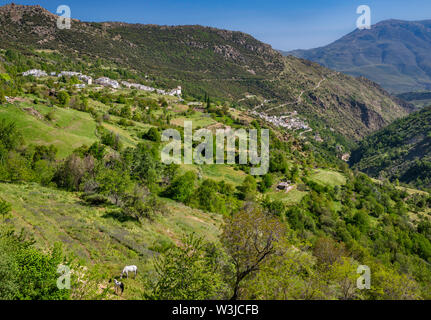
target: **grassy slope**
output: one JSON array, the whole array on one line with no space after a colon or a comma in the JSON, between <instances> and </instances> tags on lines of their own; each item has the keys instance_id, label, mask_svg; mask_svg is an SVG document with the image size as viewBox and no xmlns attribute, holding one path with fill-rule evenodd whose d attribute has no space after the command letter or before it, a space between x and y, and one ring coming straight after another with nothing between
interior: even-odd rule
<instances>
[{"instance_id":1,"label":"grassy slope","mask_svg":"<svg viewBox=\"0 0 431 320\"><path fill-rule=\"evenodd\" d=\"M26 144L48 145L53 144L59 149L58 157L63 158L68 155L75 149L85 144L88 146L98 140L96 133L96 123L89 113L82 112L72 109L59 108L57 107L52 108L42 104L34 104L27 101L7 105L0 107L0 119L5 119L11 122L15 122L22 133ZM138 142L137 133L147 130L150 126L145 124L134 122L135 126L125 128L116 124L120 117L111 116L112 123L103 123L104 127L109 130L120 135L121 140L126 147L135 145ZM54 121L49 121L44 118L40 118L25 110L30 108L34 109L43 117L51 111L54 111Z\"/></svg>"},{"instance_id":2,"label":"grassy slope","mask_svg":"<svg viewBox=\"0 0 431 320\"><path fill-rule=\"evenodd\" d=\"M71 153L72 150L79 147L83 144L90 145L98 139L95 134L96 124L89 114L71 110L56 108L54 109L56 121L50 122L43 119L39 119L23 109L26 108L33 108L43 115L46 115L52 108L41 105L35 105L25 102L19 103L19 107L10 104L0 108L0 119L4 119L15 122L22 133L26 143L43 144L55 144L59 150L59 156L63 157Z\"/></svg>"},{"instance_id":3,"label":"grassy slope","mask_svg":"<svg viewBox=\"0 0 431 320\"><path fill-rule=\"evenodd\" d=\"M133 221L119 221L116 216L114 207L89 207L81 203L77 194L41 187L35 184L14 185L1 183L0 188L0 197L12 204L13 209L11 222L16 226L25 230L34 236L38 246L45 249L57 242L61 242L66 252L75 255L86 264L102 266L110 275L119 275L124 265L137 264L141 271L152 269L151 258L166 249L169 245L180 242L182 234L193 232L212 241L216 241L221 220L219 215L205 213L168 200L165 201L168 211L164 216L160 216L153 222L145 221L142 226ZM139 298L142 290L142 272L136 281L128 280L128 289L124 297L130 299Z\"/></svg>"}]
</instances>

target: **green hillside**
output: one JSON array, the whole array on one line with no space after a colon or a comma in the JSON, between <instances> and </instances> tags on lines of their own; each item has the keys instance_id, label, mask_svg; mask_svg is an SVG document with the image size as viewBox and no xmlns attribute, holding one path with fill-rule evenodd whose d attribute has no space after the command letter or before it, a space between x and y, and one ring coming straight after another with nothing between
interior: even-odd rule
<instances>
[{"instance_id":1,"label":"green hillside","mask_svg":"<svg viewBox=\"0 0 431 320\"><path fill-rule=\"evenodd\" d=\"M146 300L389 300L431 299L431 197L428 192L404 187L386 180L377 180L350 168L340 157L363 136L406 114L409 106L390 96L377 85L365 79L353 79L304 60L282 58L268 47L244 34L201 27L168 27L73 22L82 27L80 32L70 33L51 29L53 15L40 7L8 5L0 8L1 70L9 76L0 78L0 279L0 299L23 300L141 299ZM213 133L220 129L269 130L269 170L262 176L252 176L253 163L239 163L239 144L235 143L235 164L166 164L161 159L164 129L176 129L183 138L185 120L192 121L194 130L205 128ZM133 81L165 89L181 84L186 92L176 96L145 90L82 83L77 76L22 76L29 68L40 68L46 71L81 71L95 78L104 75L112 79ZM380 132L382 153L386 142L402 145L402 141L418 142L426 151L430 133L417 134L417 127L427 131L429 108L389 125L389 138ZM285 109L299 111L291 121L304 127L298 129L281 126L262 117L262 112L280 116L280 102L292 103ZM110 280L119 279L123 267L137 265L138 276L124 279L124 295L116 293ZM359 265L367 265L372 273L371 287L364 291L357 287ZM57 286L59 264L72 269L70 289L62 289ZM147 47L136 34L154 33ZM204 77L238 77L233 81L219 78L214 85ZM183 78L172 83L167 74ZM3 24L12 18L8 34ZM194 138L193 148L204 141ZM302 122L310 121L311 132ZM41 37L51 40L37 44ZM12 36L19 33L19 44ZM72 52L82 46L83 52Z\"/></svg>"},{"instance_id":2,"label":"green hillside","mask_svg":"<svg viewBox=\"0 0 431 320\"><path fill-rule=\"evenodd\" d=\"M269 46L244 33L196 26L163 27L159 26L119 23L90 23L74 21L71 30L59 30L56 26L56 16L38 6L7 5L0 8L0 37L3 49L15 49L27 56L32 56L31 63L18 67L18 72L26 71L30 66L41 68L47 71L69 70L74 65L74 71L82 71L95 77L106 76L116 79L125 78L151 84L156 87L171 88L181 85L185 94L202 100L207 93L214 99L248 107L253 109L262 104L261 112L277 109L277 114L286 114L297 110L316 130L329 139L335 135L330 129L344 138L337 140L347 147L364 136L386 125L396 118L406 115L412 107L389 95L373 83L338 74L326 69L292 57L286 58ZM19 34L19 43L14 37Z\"/></svg>"},{"instance_id":3,"label":"green hillside","mask_svg":"<svg viewBox=\"0 0 431 320\"><path fill-rule=\"evenodd\" d=\"M362 141L359 148L353 152L351 160L354 167L375 177L390 179L392 181L398 180L403 183L416 187L429 189L431 186L431 178L430 174L431 164L431 108L427 107L422 110L400 120L395 121L394 123Z\"/></svg>"}]
</instances>

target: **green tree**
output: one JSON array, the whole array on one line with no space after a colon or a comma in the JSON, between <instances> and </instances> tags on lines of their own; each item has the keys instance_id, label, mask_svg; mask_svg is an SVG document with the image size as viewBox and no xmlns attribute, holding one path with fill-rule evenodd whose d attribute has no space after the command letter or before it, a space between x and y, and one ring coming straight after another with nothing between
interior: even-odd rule
<instances>
[{"instance_id":1,"label":"green tree","mask_svg":"<svg viewBox=\"0 0 431 320\"><path fill-rule=\"evenodd\" d=\"M144 135L143 133L143 138L148 140L156 142L160 142L161 140L161 136L159 131L155 127L151 127Z\"/></svg>"},{"instance_id":2,"label":"green tree","mask_svg":"<svg viewBox=\"0 0 431 320\"><path fill-rule=\"evenodd\" d=\"M132 182L128 173L121 168L104 168L99 170L97 175L96 180L99 185L98 191L103 195L107 196L112 198L115 204L118 205L120 200L125 196L132 186Z\"/></svg>"},{"instance_id":3,"label":"green tree","mask_svg":"<svg viewBox=\"0 0 431 320\"><path fill-rule=\"evenodd\" d=\"M191 200L194 193L196 180L197 178L195 172L189 171L184 174L174 179L172 183L165 192L167 196L175 200L186 204L190 203Z\"/></svg>"},{"instance_id":4,"label":"green tree","mask_svg":"<svg viewBox=\"0 0 431 320\"><path fill-rule=\"evenodd\" d=\"M278 219L265 214L260 207L255 204L250 204L232 217L226 217L222 230L222 234L220 239L231 259L235 268L232 287L233 291L232 300L238 299L241 282L249 275L259 270L262 263L272 255L276 253L276 242L282 238L285 232L285 228Z\"/></svg>"},{"instance_id":5,"label":"green tree","mask_svg":"<svg viewBox=\"0 0 431 320\"><path fill-rule=\"evenodd\" d=\"M241 200L253 200L255 196L257 189L257 183L254 177L250 175L248 175L244 180L241 186L238 187L240 193L239 195Z\"/></svg>"},{"instance_id":6,"label":"green tree","mask_svg":"<svg viewBox=\"0 0 431 320\"><path fill-rule=\"evenodd\" d=\"M223 284L221 275L219 271L219 263L216 252L215 258L210 245L205 243L202 239L196 238L193 234L183 237L181 246L175 246L171 248L163 255L155 260L155 268L157 276L156 282L150 285L151 288L148 297L152 299L163 300L204 300L220 298L219 295L223 288Z\"/></svg>"},{"instance_id":7,"label":"green tree","mask_svg":"<svg viewBox=\"0 0 431 320\"><path fill-rule=\"evenodd\" d=\"M262 177L262 180L260 184L259 185L259 191L261 191L263 193L267 191L273 184L274 183L272 174L270 174L268 173Z\"/></svg>"},{"instance_id":8,"label":"green tree","mask_svg":"<svg viewBox=\"0 0 431 320\"><path fill-rule=\"evenodd\" d=\"M65 91L60 91L57 96L58 101L61 106L68 106L68 105L70 101L70 95Z\"/></svg>"},{"instance_id":9,"label":"green tree","mask_svg":"<svg viewBox=\"0 0 431 320\"><path fill-rule=\"evenodd\" d=\"M6 216L10 213L11 209L11 205L5 201L3 201L0 197L0 215L2 215L3 219L4 220Z\"/></svg>"},{"instance_id":10,"label":"green tree","mask_svg":"<svg viewBox=\"0 0 431 320\"><path fill-rule=\"evenodd\" d=\"M196 193L200 208L210 212L225 213L224 200L218 192L218 184L214 181L209 179L205 179L198 188Z\"/></svg>"},{"instance_id":11,"label":"green tree","mask_svg":"<svg viewBox=\"0 0 431 320\"><path fill-rule=\"evenodd\" d=\"M12 122L8 122L4 119L0 119L0 145L2 146L8 151L12 150L19 146L22 142L22 137L20 133L16 128L16 124Z\"/></svg>"},{"instance_id":12,"label":"green tree","mask_svg":"<svg viewBox=\"0 0 431 320\"><path fill-rule=\"evenodd\" d=\"M0 279L0 299L27 300L64 300L70 297L70 290L60 290L57 286L57 280L59 276L57 272L58 266L64 262L61 247L57 245L48 253L44 253L33 246L33 241L26 240L23 234L17 234L12 231L4 228L0 230Z\"/></svg>"}]
</instances>

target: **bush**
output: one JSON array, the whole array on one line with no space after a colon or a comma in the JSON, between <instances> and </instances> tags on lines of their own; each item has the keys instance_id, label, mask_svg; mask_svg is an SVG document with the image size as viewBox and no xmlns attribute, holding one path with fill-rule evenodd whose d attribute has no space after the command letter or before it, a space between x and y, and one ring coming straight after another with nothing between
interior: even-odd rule
<instances>
[{"instance_id":1,"label":"bush","mask_svg":"<svg viewBox=\"0 0 431 320\"><path fill-rule=\"evenodd\" d=\"M102 136L101 141L102 143L108 146L109 146L115 150L119 151L122 147L122 144L120 140L120 136L119 135L112 132L107 132Z\"/></svg>"},{"instance_id":2,"label":"bush","mask_svg":"<svg viewBox=\"0 0 431 320\"><path fill-rule=\"evenodd\" d=\"M158 128L152 127L147 132L142 135L142 138L148 140L156 142L160 142L161 141L161 137L160 132L156 129Z\"/></svg>"},{"instance_id":3,"label":"bush","mask_svg":"<svg viewBox=\"0 0 431 320\"><path fill-rule=\"evenodd\" d=\"M6 299L11 300L63 300L68 299L70 294L69 290L60 290L57 286L57 280L59 276L57 269L60 264L64 262L62 255L62 249L58 246L54 246L50 253L44 253L35 248L32 241L25 240L23 235L18 235L8 230L0 230L0 280L0 300Z\"/></svg>"},{"instance_id":4,"label":"bush","mask_svg":"<svg viewBox=\"0 0 431 320\"><path fill-rule=\"evenodd\" d=\"M197 178L195 172L189 171L184 174L176 178L172 183L170 187L166 190L165 194L174 200L187 204L191 201L194 191L195 183Z\"/></svg>"},{"instance_id":5,"label":"bush","mask_svg":"<svg viewBox=\"0 0 431 320\"><path fill-rule=\"evenodd\" d=\"M90 195L83 195L82 199L87 203L94 206L99 206L104 205L109 203L109 199L106 197L102 195L98 194L94 194Z\"/></svg>"}]
</instances>

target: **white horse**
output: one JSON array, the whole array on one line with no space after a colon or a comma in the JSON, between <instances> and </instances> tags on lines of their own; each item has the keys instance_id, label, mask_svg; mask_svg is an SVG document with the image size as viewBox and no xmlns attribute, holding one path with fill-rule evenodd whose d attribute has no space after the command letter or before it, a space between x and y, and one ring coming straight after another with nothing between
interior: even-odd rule
<instances>
[{"instance_id":1,"label":"white horse","mask_svg":"<svg viewBox=\"0 0 431 320\"><path fill-rule=\"evenodd\" d=\"M120 293L121 296L124 290L124 284L121 282L115 279L114 280L114 286L115 292L118 296L118 291L121 291L121 295ZM111 283L112 282L112 278L109 282Z\"/></svg>"},{"instance_id":2,"label":"white horse","mask_svg":"<svg viewBox=\"0 0 431 320\"><path fill-rule=\"evenodd\" d=\"M124 268L121 274L121 279L122 279L124 274L126 274L127 278L128 278L129 271L130 272L134 273L134 278L136 278L137 272L137 266L133 265L132 266L128 266L124 267Z\"/></svg>"}]
</instances>

